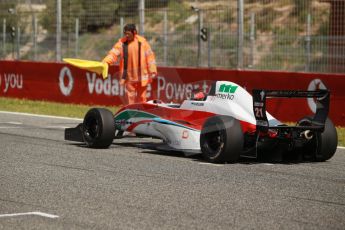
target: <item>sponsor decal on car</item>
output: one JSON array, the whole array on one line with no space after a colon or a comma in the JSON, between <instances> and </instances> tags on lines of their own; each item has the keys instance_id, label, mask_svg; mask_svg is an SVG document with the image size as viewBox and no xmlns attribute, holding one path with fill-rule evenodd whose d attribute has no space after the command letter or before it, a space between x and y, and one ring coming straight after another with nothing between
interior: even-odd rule
<instances>
[{"instance_id":1,"label":"sponsor decal on car","mask_svg":"<svg viewBox=\"0 0 345 230\"><path fill-rule=\"evenodd\" d=\"M184 139L188 139L189 138L189 134L188 130L183 130L182 135L183 140Z\"/></svg>"},{"instance_id":2,"label":"sponsor decal on car","mask_svg":"<svg viewBox=\"0 0 345 230\"><path fill-rule=\"evenodd\" d=\"M267 121L257 120L257 125L260 126L269 126L268 122Z\"/></svg>"},{"instance_id":3,"label":"sponsor decal on car","mask_svg":"<svg viewBox=\"0 0 345 230\"><path fill-rule=\"evenodd\" d=\"M219 91L221 93L235 93L238 87L239 86L227 84L224 84L220 85L218 92Z\"/></svg>"},{"instance_id":4,"label":"sponsor decal on car","mask_svg":"<svg viewBox=\"0 0 345 230\"><path fill-rule=\"evenodd\" d=\"M115 126L120 127L132 124L133 123L124 119L119 119L121 120L115 120Z\"/></svg>"},{"instance_id":5,"label":"sponsor decal on car","mask_svg":"<svg viewBox=\"0 0 345 230\"><path fill-rule=\"evenodd\" d=\"M222 99L229 100L233 100L235 96L234 95L238 87L237 85L225 84L221 84L218 90L218 93L215 94L216 97Z\"/></svg>"},{"instance_id":6,"label":"sponsor decal on car","mask_svg":"<svg viewBox=\"0 0 345 230\"><path fill-rule=\"evenodd\" d=\"M264 105L264 103L262 102L254 102L254 106L259 107L263 107Z\"/></svg>"},{"instance_id":7,"label":"sponsor decal on car","mask_svg":"<svg viewBox=\"0 0 345 230\"><path fill-rule=\"evenodd\" d=\"M222 99L233 100L234 99L234 95L232 94L218 94L220 93L216 94L216 97Z\"/></svg>"},{"instance_id":8,"label":"sponsor decal on car","mask_svg":"<svg viewBox=\"0 0 345 230\"><path fill-rule=\"evenodd\" d=\"M263 91L260 92L261 101L263 101L265 97L265 92Z\"/></svg>"},{"instance_id":9,"label":"sponsor decal on car","mask_svg":"<svg viewBox=\"0 0 345 230\"><path fill-rule=\"evenodd\" d=\"M192 105L197 106L204 106L204 103L200 102L191 102Z\"/></svg>"}]
</instances>

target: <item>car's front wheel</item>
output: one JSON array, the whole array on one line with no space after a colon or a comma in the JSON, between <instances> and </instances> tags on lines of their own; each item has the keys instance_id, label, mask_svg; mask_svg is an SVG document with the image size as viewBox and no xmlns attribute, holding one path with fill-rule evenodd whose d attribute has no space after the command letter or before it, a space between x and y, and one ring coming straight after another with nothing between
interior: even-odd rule
<instances>
[{"instance_id":1,"label":"car's front wheel","mask_svg":"<svg viewBox=\"0 0 345 230\"><path fill-rule=\"evenodd\" d=\"M243 148L244 139L241 125L239 121L232 117L220 115L216 115L207 119L204 124L201 131L200 138L200 145L203 156L207 161L214 163L226 163L224 162L232 163L238 161Z\"/></svg>"},{"instance_id":2,"label":"car's front wheel","mask_svg":"<svg viewBox=\"0 0 345 230\"><path fill-rule=\"evenodd\" d=\"M84 118L83 125L83 138L88 147L95 148L108 148L111 144L114 138L115 133L115 129L114 120L112 112L106 109L100 108L91 108L86 114Z\"/></svg>"}]
</instances>

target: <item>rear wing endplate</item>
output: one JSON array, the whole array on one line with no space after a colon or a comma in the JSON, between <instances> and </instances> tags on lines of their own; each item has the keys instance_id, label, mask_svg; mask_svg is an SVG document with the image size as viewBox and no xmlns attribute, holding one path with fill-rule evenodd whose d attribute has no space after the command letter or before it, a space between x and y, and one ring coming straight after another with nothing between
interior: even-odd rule
<instances>
[{"instance_id":1,"label":"rear wing endplate","mask_svg":"<svg viewBox=\"0 0 345 230\"><path fill-rule=\"evenodd\" d=\"M257 130L263 132L267 132L270 127L266 114L266 99L271 97L276 98L316 98L316 111L312 120L312 126L316 128L324 129L324 125L328 115L329 110L330 96L330 91L326 90L306 91L284 90L275 90L253 89L253 107L254 115L256 119L256 126Z\"/></svg>"}]
</instances>

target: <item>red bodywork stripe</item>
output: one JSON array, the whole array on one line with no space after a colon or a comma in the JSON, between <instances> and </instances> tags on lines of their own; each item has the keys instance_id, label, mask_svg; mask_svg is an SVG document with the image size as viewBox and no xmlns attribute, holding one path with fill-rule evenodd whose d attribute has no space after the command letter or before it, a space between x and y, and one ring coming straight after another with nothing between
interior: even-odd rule
<instances>
[{"instance_id":1,"label":"red bodywork stripe","mask_svg":"<svg viewBox=\"0 0 345 230\"><path fill-rule=\"evenodd\" d=\"M141 121L131 124L127 129L127 131L132 132L134 128L136 128L138 125L148 123L152 121L153 120L141 120Z\"/></svg>"},{"instance_id":2,"label":"red bodywork stripe","mask_svg":"<svg viewBox=\"0 0 345 230\"><path fill-rule=\"evenodd\" d=\"M163 119L169 120L180 124L194 129L201 130L204 123L208 118L218 114L203 111L185 110L186 109L163 107L159 106L159 104L141 103L136 104L132 104L121 108L115 115L120 113L126 110L136 110L153 114ZM241 125L243 133L248 133L246 132L253 133L256 129L256 125L240 120ZM153 121L151 120L142 120L144 121L137 122L129 126L128 131L132 131L136 126Z\"/></svg>"}]
</instances>

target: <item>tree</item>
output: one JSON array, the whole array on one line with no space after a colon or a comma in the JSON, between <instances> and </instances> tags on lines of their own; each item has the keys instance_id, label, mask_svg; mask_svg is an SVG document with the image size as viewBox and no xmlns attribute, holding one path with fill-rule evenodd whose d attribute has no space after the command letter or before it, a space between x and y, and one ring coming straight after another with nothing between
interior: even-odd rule
<instances>
[{"instance_id":1,"label":"tree","mask_svg":"<svg viewBox=\"0 0 345 230\"><path fill-rule=\"evenodd\" d=\"M106 0L86 0L82 1L82 6L85 12L83 21L85 24L87 31L92 31L102 27L107 27L113 24L118 18L116 14L116 12L119 6L119 4L114 1Z\"/></svg>"},{"instance_id":2,"label":"tree","mask_svg":"<svg viewBox=\"0 0 345 230\"><path fill-rule=\"evenodd\" d=\"M302 22L305 21L308 14L309 13L310 13L312 2L312 0L294 0L295 7L292 13L295 16L297 16L298 20Z\"/></svg>"},{"instance_id":3,"label":"tree","mask_svg":"<svg viewBox=\"0 0 345 230\"><path fill-rule=\"evenodd\" d=\"M15 3L1 3L1 7L0 12L1 24L3 19L7 20L6 21L6 31L7 33L11 33L11 27L17 27L18 21L19 23L19 18L15 11Z\"/></svg>"},{"instance_id":4,"label":"tree","mask_svg":"<svg viewBox=\"0 0 345 230\"><path fill-rule=\"evenodd\" d=\"M63 31L70 32L72 28L74 28L76 18L79 18L80 24L80 32L94 31L100 28L109 26L113 24L116 19L116 11L118 8L118 3L116 3L112 0L62 0L62 27ZM41 20L42 24L44 28L51 32L55 32L56 18L56 0L47 0L47 10L43 14Z\"/></svg>"}]
</instances>

